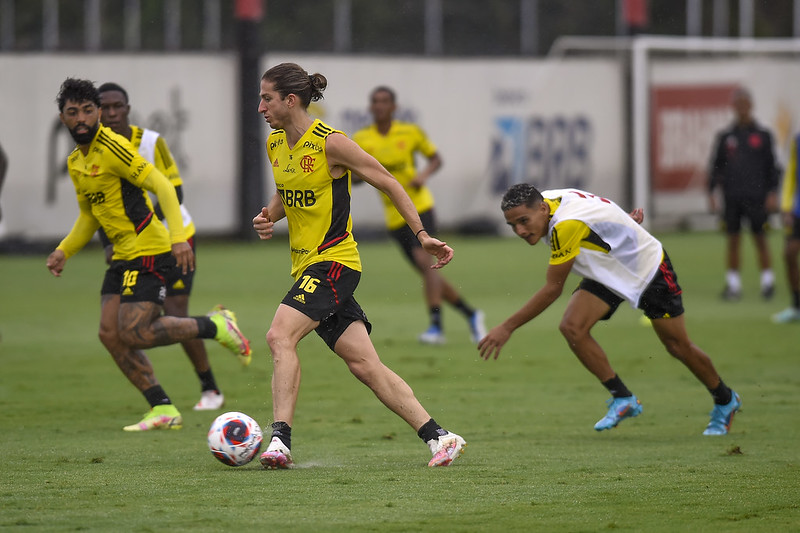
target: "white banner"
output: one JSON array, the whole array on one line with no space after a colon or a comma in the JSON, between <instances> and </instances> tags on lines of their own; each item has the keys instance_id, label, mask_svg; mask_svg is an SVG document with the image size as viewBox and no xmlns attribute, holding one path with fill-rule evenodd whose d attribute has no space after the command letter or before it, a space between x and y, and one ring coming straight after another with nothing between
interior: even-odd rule
<instances>
[{"instance_id":1,"label":"white banner","mask_svg":"<svg viewBox=\"0 0 800 533\"><path fill-rule=\"evenodd\" d=\"M615 61L598 59L555 62L501 59L467 60L270 54L262 63L264 69L283 61L295 61L310 72L320 71L330 82L323 101L312 105L310 112L349 134L369 123L368 94L377 85L390 85L398 94L399 118L419 123L438 147L445 164L431 181L442 228L504 226L498 198L512 184L526 180L542 188L580 187L624 203L624 108L621 70ZM11 163L0 198L3 212L0 236L32 239L59 238L67 233L78 211L72 185L65 171L65 161L74 144L59 120L55 98L62 81L69 76L120 83L130 94L133 122L160 131L169 143L185 181L185 198L200 233L229 233L236 230L238 155L237 68L234 56L164 55L0 55L0 142ZM353 188L353 216L361 227L383 228L383 213L377 191L366 185ZM241 104L257 113L259 79L253 79L253 98ZM275 191L267 164L268 193Z\"/></svg>"},{"instance_id":2,"label":"white banner","mask_svg":"<svg viewBox=\"0 0 800 533\"><path fill-rule=\"evenodd\" d=\"M526 181L543 188L580 187L623 203L625 150L623 145L624 117L620 67L613 61L596 59L555 62L501 59L460 60L377 57L340 57L292 54L270 54L264 63L264 70L283 61L298 63L310 73L319 72L327 77L329 84L322 101L311 105L309 112L350 135L371 121L367 103L372 88L384 84L396 90L398 101L398 118L418 123L437 146L445 164L429 183L435 197L438 222L444 229L487 222L505 227L498 199L511 184ZM382 227L383 217L378 192L363 184L353 190L353 217L356 224Z\"/></svg>"},{"instance_id":3,"label":"white banner","mask_svg":"<svg viewBox=\"0 0 800 533\"><path fill-rule=\"evenodd\" d=\"M92 80L98 85L107 81L116 82L127 90L130 98L132 123L158 130L167 140L184 180L185 201L193 216L199 232L230 232L235 226L238 120L236 62L232 56L102 54L98 55L0 55L0 143L9 160L9 167L0 196L3 217L0 226L0 238L57 239L68 234L78 210L73 186L66 171L66 157L74 147L74 142L59 120L55 98L64 79L74 77Z\"/></svg>"},{"instance_id":4,"label":"white banner","mask_svg":"<svg viewBox=\"0 0 800 533\"><path fill-rule=\"evenodd\" d=\"M794 91L800 84L800 67L796 60L770 57L752 57L754 58L687 61L653 60L651 71L651 96L666 91L679 91L685 94L684 108L691 111L692 93L700 95L712 88L742 86L750 90L753 98L753 114L756 120L773 133L778 161L785 161L789 142L800 122L800 104ZM728 98L713 106L707 103L705 114L688 127L672 128L662 120L651 125L651 133L660 140L659 145L671 146L682 153L681 170L694 177L683 188L670 191L653 191L653 207L657 218L667 221L691 220L691 226L712 227L716 219L709 214L706 186L711 153L716 134L730 124L734 117ZM656 145L654 167L657 172L660 161Z\"/></svg>"}]
</instances>

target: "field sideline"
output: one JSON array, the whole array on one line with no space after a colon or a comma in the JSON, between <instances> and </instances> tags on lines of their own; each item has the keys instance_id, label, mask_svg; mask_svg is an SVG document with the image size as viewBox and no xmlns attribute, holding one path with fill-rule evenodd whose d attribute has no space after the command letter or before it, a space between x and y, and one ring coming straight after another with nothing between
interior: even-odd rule
<instances>
[{"instance_id":1,"label":"field sideline","mask_svg":"<svg viewBox=\"0 0 800 533\"><path fill-rule=\"evenodd\" d=\"M419 346L415 337L428 325L418 280L391 242L364 242L361 246L365 272L356 295L374 325L372 338L385 363L406 379L437 421L468 439L467 452L448 469L427 469L428 451L411 429L379 403L313 333L300 344L303 378L293 434L293 452L299 467L291 471L263 471L257 461L238 469L222 465L206 450L205 433L217 412L193 412L200 386L179 346L148 351L162 384L184 416L183 430L127 434L120 428L139 419L148 405L116 368L97 338L102 257L99 248L89 248L68 261L62 279L53 278L45 269L45 256L0 256L0 405L0 510L0 531L212 531L242 529L265 531L608 531L800 531L800 325L772 325L770 315L788 304L779 233L772 232L772 247L778 283L774 301L761 301L751 239L743 239L744 297L740 303L722 303L724 237L715 233L676 233L661 235L683 286L689 334L712 358L723 378L743 397L743 408L727 437L702 437L712 403L709 395L684 367L668 356L649 327L639 324L639 313L624 304L612 320L594 329L619 374L643 402L644 414L601 434L591 428L605 412L606 392L571 354L556 328L568 294L536 320L517 331L497 361L483 362L470 342L465 321L450 308L443 310L448 343L440 347ZM247 412L266 428L271 421L270 365L264 335L278 303L289 286L287 242L213 243L200 240L192 311L200 315L219 302L235 310L254 347L254 363L246 369L214 342L207 343L215 375L228 400L225 409ZM515 238L448 237L456 258L443 272L474 305L485 310L490 328L519 307L542 283L548 257L545 246L530 247Z\"/></svg>"}]
</instances>

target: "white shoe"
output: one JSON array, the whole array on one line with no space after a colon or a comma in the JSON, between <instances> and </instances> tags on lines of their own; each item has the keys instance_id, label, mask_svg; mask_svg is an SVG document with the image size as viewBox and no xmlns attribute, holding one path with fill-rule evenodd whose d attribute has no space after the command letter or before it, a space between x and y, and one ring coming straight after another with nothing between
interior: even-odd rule
<instances>
[{"instance_id":1,"label":"white shoe","mask_svg":"<svg viewBox=\"0 0 800 533\"><path fill-rule=\"evenodd\" d=\"M275 436L271 440L270 444L265 452L261 454L260 461L264 468L269 469L287 469L293 467L293 460L289 449L284 444L279 437Z\"/></svg>"},{"instance_id":2,"label":"white shoe","mask_svg":"<svg viewBox=\"0 0 800 533\"><path fill-rule=\"evenodd\" d=\"M450 465L452 461L461 455L466 447L466 443L464 439L458 435L451 432L438 437L438 439L433 439L427 442L433 456L428 465L429 467L446 466Z\"/></svg>"},{"instance_id":3,"label":"white shoe","mask_svg":"<svg viewBox=\"0 0 800 533\"><path fill-rule=\"evenodd\" d=\"M487 333L485 325L485 314L480 310L476 310L470 318L468 319L471 333L471 339L474 344L478 344L486 335Z\"/></svg>"},{"instance_id":4,"label":"white shoe","mask_svg":"<svg viewBox=\"0 0 800 533\"><path fill-rule=\"evenodd\" d=\"M440 328L432 324L426 331L419 335L418 339L420 343L424 344L435 345L440 345L446 343L445 338L443 333Z\"/></svg>"},{"instance_id":5,"label":"white shoe","mask_svg":"<svg viewBox=\"0 0 800 533\"><path fill-rule=\"evenodd\" d=\"M214 410L220 409L224 404L224 395L218 391L212 390L202 391L201 398L193 409L197 411Z\"/></svg>"}]
</instances>

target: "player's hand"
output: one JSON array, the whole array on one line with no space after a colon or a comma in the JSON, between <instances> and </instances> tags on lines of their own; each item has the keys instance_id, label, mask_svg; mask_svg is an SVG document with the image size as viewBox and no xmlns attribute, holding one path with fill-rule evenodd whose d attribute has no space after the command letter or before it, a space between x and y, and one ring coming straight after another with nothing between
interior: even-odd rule
<instances>
[{"instance_id":1,"label":"player's hand","mask_svg":"<svg viewBox=\"0 0 800 533\"><path fill-rule=\"evenodd\" d=\"M57 249L49 255L47 259L46 266L51 273L56 277L60 277L66 262L65 254L61 249Z\"/></svg>"},{"instance_id":2,"label":"player's hand","mask_svg":"<svg viewBox=\"0 0 800 533\"><path fill-rule=\"evenodd\" d=\"M510 331L501 324L491 329L484 338L480 340L477 346L481 356L484 360L488 360L491 358L497 359L503 346L509 339L512 332Z\"/></svg>"},{"instance_id":3,"label":"player's hand","mask_svg":"<svg viewBox=\"0 0 800 533\"><path fill-rule=\"evenodd\" d=\"M186 242L172 244L172 254L175 258L177 262L177 265L181 270L184 275L189 271L194 271L195 267L195 257L190 245Z\"/></svg>"},{"instance_id":4,"label":"player's hand","mask_svg":"<svg viewBox=\"0 0 800 533\"><path fill-rule=\"evenodd\" d=\"M433 269L440 269L452 260L454 253L453 249L444 242L430 236L425 232L421 237L421 244L424 250L437 258L437 262L430 267Z\"/></svg>"},{"instance_id":5,"label":"player's hand","mask_svg":"<svg viewBox=\"0 0 800 533\"><path fill-rule=\"evenodd\" d=\"M261 240L265 240L270 239L273 235L274 222L271 221L267 207L262 207L261 212L253 218L253 227Z\"/></svg>"},{"instance_id":6,"label":"player's hand","mask_svg":"<svg viewBox=\"0 0 800 533\"><path fill-rule=\"evenodd\" d=\"M774 213L779 212L779 203L777 194L774 192L770 192L767 196L765 202L765 209L767 213Z\"/></svg>"},{"instance_id":7,"label":"player's hand","mask_svg":"<svg viewBox=\"0 0 800 533\"><path fill-rule=\"evenodd\" d=\"M636 208L630 213L629 214L634 221L638 224L642 223L644 217L643 212L643 208Z\"/></svg>"},{"instance_id":8,"label":"player's hand","mask_svg":"<svg viewBox=\"0 0 800 533\"><path fill-rule=\"evenodd\" d=\"M794 217L792 213L790 212L782 212L781 215L783 227L789 229L793 228L794 222Z\"/></svg>"},{"instance_id":9,"label":"player's hand","mask_svg":"<svg viewBox=\"0 0 800 533\"><path fill-rule=\"evenodd\" d=\"M709 195L709 209L712 214L717 212L717 203L716 198L714 194L710 194L712 195Z\"/></svg>"},{"instance_id":10,"label":"player's hand","mask_svg":"<svg viewBox=\"0 0 800 533\"><path fill-rule=\"evenodd\" d=\"M418 174L407 184L413 188L418 189L424 186L427 181L427 177Z\"/></svg>"}]
</instances>

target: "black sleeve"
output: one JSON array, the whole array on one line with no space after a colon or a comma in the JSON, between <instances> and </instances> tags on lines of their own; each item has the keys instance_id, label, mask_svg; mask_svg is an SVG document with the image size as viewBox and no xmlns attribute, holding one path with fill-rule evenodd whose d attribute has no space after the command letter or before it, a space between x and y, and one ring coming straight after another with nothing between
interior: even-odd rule
<instances>
[{"instance_id":1,"label":"black sleeve","mask_svg":"<svg viewBox=\"0 0 800 533\"><path fill-rule=\"evenodd\" d=\"M715 140L715 147L713 152L709 169L708 191L711 192L720 184L720 179L721 170L726 164L723 146L723 141L725 137L724 133L720 133Z\"/></svg>"},{"instance_id":2,"label":"black sleeve","mask_svg":"<svg viewBox=\"0 0 800 533\"><path fill-rule=\"evenodd\" d=\"M106 234L103 228L102 227L98 229L97 234L104 248L112 244Z\"/></svg>"},{"instance_id":3,"label":"black sleeve","mask_svg":"<svg viewBox=\"0 0 800 533\"><path fill-rule=\"evenodd\" d=\"M764 173L766 180L765 186L768 192L772 192L777 191L781 173L781 169L775 157L774 147L772 135L769 131L765 131L766 144L765 151L766 149L764 165L765 163Z\"/></svg>"}]
</instances>

